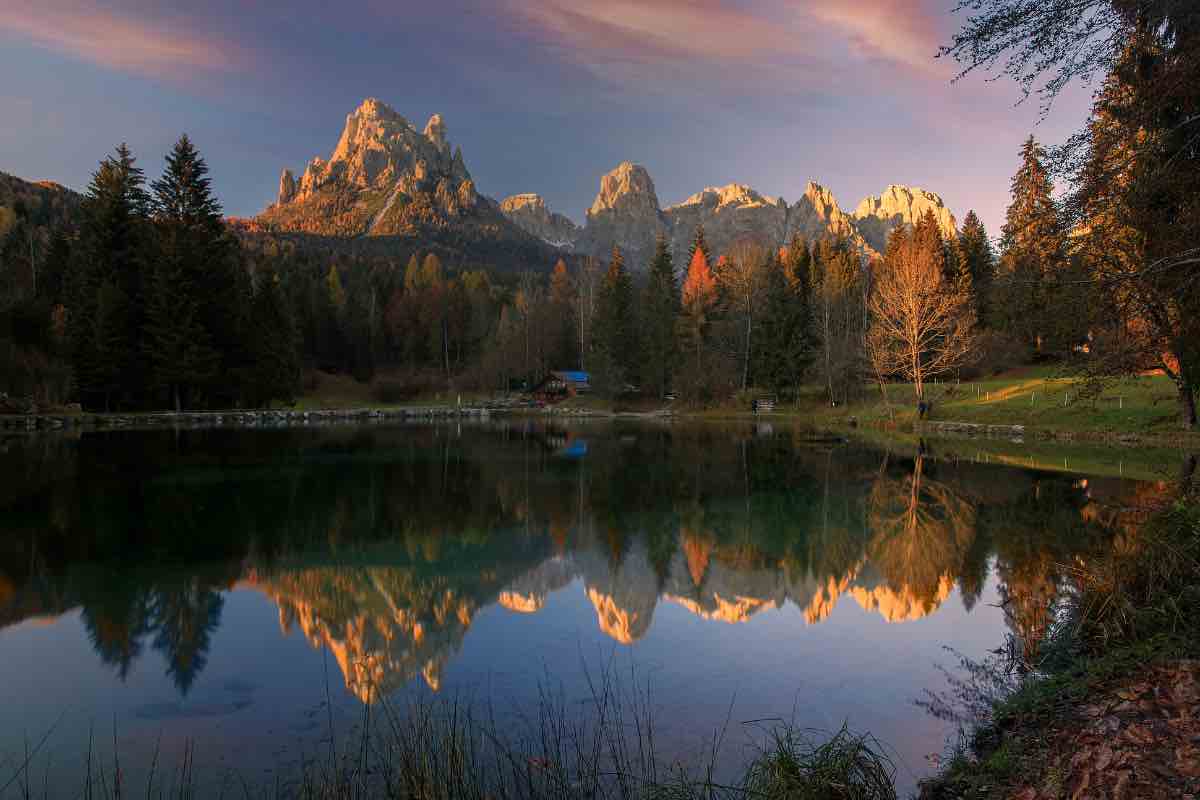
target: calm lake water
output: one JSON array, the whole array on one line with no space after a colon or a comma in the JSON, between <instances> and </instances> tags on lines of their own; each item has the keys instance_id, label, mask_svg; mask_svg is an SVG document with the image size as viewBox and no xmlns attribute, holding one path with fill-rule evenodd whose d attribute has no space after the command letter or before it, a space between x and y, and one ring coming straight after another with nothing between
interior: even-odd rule
<instances>
[{"instance_id":1,"label":"calm lake water","mask_svg":"<svg viewBox=\"0 0 1200 800\"><path fill-rule=\"evenodd\" d=\"M201 776L232 770L250 782L272 781L321 749L330 727L348 731L366 703L415 694L480 698L501 709L528 708L546 686L573 700L587 697L587 676L607 665L650 686L663 748L683 758L697 755L728 718L734 755L750 734L738 722L780 716L809 728L867 730L894 749L902 789L929 773L951 729L916 706L926 690L946 685L938 665L954 665L946 646L979 657L1012 633L1025 642L1036 637L1074 555L1121 537L1121 505L1152 485L1000 466L942 455L807 443L783 427L599 423L562 427L517 420L418 426L90 433L0 440L0 788L33 750L35 785L67 798L77 793L91 730L99 753L111 753L115 737L125 770L135 774L159 746L168 765L192 742Z\"/></svg>"}]
</instances>

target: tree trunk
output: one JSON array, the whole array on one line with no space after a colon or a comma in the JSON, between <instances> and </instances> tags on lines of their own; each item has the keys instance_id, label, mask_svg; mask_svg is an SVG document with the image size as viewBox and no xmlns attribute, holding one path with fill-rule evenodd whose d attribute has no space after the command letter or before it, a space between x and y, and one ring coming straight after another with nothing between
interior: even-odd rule
<instances>
[{"instance_id":1,"label":"tree trunk","mask_svg":"<svg viewBox=\"0 0 1200 800\"><path fill-rule=\"evenodd\" d=\"M1177 397L1180 413L1180 425L1185 430L1194 430L1197 426L1197 409L1195 392L1192 386L1187 383L1181 378L1176 378Z\"/></svg>"},{"instance_id":2,"label":"tree trunk","mask_svg":"<svg viewBox=\"0 0 1200 800\"><path fill-rule=\"evenodd\" d=\"M750 364L751 350L752 320L752 314L748 309L747 316L747 321L746 340L742 387L743 391L748 387L748 377Z\"/></svg>"},{"instance_id":3,"label":"tree trunk","mask_svg":"<svg viewBox=\"0 0 1200 800\"><path fill-rule=\"evenodd\" d=\"M172 388L173 394L175 412L178 413L181 411L181 407L180 392L178 384L174 384Z\"/></svg>"}]
</instances>

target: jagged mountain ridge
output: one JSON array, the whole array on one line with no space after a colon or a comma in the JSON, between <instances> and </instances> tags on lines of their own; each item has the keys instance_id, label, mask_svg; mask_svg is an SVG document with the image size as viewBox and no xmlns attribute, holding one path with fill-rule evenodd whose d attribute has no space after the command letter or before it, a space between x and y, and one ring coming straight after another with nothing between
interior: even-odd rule
<instances>
[{"instance_id":1,"label":"jagged mountain ridge","mask_svg":"<svg viewBox=\"0 0 1200 800\"><path fill-rule=\"evenodd\" d=\"M709 187L679 203L662 209L651 177L645 167L626 161L601 179L600 190L577 237L565 243L556 240L555 245L589 256L605 258L614 246L620 247L635 269L649 261L658 234L666 234L677 260L687 253L698 227L704 225L707 240L714 251L723 253L739 241L752 240L770 247L783 245L798 231L811 241L836 236L845 237L865 257L877 257L885 248L887 235L899 225L912 225L927 209L933 211L945 236L956 234L956 220L937 194L916 188L892 184L879 195L863 199L853 213L844 212L828 188L809 180L801 197L790 206L784 198L769 199L748 186L736 183L720 187ZM509 219L532 234L549 241L540 229L514 213ZM540 196L526 194L519 197L552 215Z\"/></svg>"},{"instance_id":2,"label":"jagged mountain ridge","mask_svg":"<svg viewBox=\"0 0 1200 800\"><path fill-rule=\"evenodd\" d=\"M798 231L811 241L834 236L845 237L864 257L877 257L884 249L888 233L899 225L912 224L926 209L933 210L945 234L954 235L956 221L937 194L896 184L861 202L852 214L842 209L828 189L811 180L793 205L782 198L769 199L743 183L707 188L679 203L663 208L648 170L628 160L601 178L599 191L581 226L549 208L542 196L526 192L497 201L479 193L460 149L452 147L444 119L435 113L421 131L381 100L369 98L347 117L342 133L329 159L313 158L298 178L286 168L280 176L277 200L254 220L265 231L355 240L401 238L429 247L449 246L456 260L473 264L547 269L561 253L606 258L614 246L621 249L633 271L645 269L660 234L667 237L677 260L684 256L701 224L713 251L722 252L747 239L772 247L783 245Z\"/></svg>"},{"instance_id":3,"label":"jagged mountain ridge","mask_svg":"<svg viewBox=\"0 0 1200 800\"><path fill-rule=\"evenodd\" d=\"M510 221L497 201L479 194L459 148L451 146L445 121L435 113L421 132L386 103L369 97L348 115L337 144L328 159L317 157L310 161L298 178L287 168L281 173L276 201L249 223L238 221L239 226L250 233L307 237L311 243L327 245L338 242L372 243L372 249L411 250L415 247L438 251L460 267L491 267L502 270L549 266L557 257L557 250Z\"/></svg>"},{"instance_id":4,"label":"jagged mountain ridge","mask_svg":"<svg viewBox=\"0 0 1200 800\"><path fill-rule=\"evenodd\" d=\"M542 198L535 194L522 194L508 197L500 203L500 210L521 229L553 246L565 249L572 249L580 234L580 229L568 218L561 214L550 212Z\"/></svg>"}]
</instances>

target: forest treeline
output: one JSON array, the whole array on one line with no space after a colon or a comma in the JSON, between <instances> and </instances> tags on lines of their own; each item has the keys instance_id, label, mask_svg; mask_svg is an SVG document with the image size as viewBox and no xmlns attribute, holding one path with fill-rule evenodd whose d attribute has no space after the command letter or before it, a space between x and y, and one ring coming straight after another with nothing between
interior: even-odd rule
<instances>
[{"instance_id":1,"label":"forest treeline","mask_svg":"<svg viewBox=\"0 0 1200 800\"><path fill-rule=\"evenodd\" d=\"M1196 427L1196 391L1200 384L1200 301L1195 252L1200 158L1181 136L1178 118L1197 97L1185 87L1164 107L1154 77L1178 71L1177 35L1146 27L1132 39L1097 94L1091 122L1068 163L1029 138L1021 149L1004 227L995 245L973 211L956 231L942 231L931 214L893 232L882 257L867 260L846 239L792 240L778 249L747 241L714 253L699 229L684 263L676 263L667 241L660 241L649 264L629 264L618 248L607 258L533 265L514 277L445 263L431 250L403 261L388 256L324 252L275 236L235 236L210 189L204 160L185 136L167 157L162 176L149 184L124 145L99 165L76 224L38 227L33 211L20 207L0 231L0 390L53 405L76 400L88 409L213 408L289 403L302 393L305 370L346 373L373 385L381 403L446 390L505 391L532 387L552 369L586 369L600 395L672 396L699 406L767 392L789 400L805 385L820 386L829 404L853 403L871 384L912 383L920 399L926 383L1043 361L1059 362L1095 391L1111 380L1160 369L1174 382L1183 427ZM1069 191L1055 193L1054 174L1069 176Z\"/></svg>"}]
</instances>

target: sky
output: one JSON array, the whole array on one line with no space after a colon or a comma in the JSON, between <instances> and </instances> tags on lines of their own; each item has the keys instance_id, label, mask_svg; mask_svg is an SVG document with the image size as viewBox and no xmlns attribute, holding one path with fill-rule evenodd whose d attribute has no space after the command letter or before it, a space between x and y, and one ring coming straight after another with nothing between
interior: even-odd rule
<instances>
[{"instance_id":1,"label":"sky","mask_svg":"<svg viewBox=\"0 0 1200 800\"><path fill-rule=\"evenodd\" d=\"M273 201L283 167L299 173L314 156L329 157L348 115L366 97L379 97L421 129L431 114L441 113L481 192L499 198L522 192L539 192L551 207L581 223L604 174L626 159L648 167L664 207L710 186L739 182L794 203L810 179L829 187L845 211L894 182L937 191L958 218L975 208L994 237L999 234L1020 144L1031 133L1050 144L1061 142L1086 118L1088 94L1073 90L1041 120L1036 99L1022 104L1016 84L973 75L952 84L957 65L934 55L965 19L952 11L954 0L435 0L108 0L0 0L0 171L84 189L98 162L120 142L128 142L148 175L155 176L170 145L186 131L209 161L215 190L229 215L252 216Z\"/></svg>"}]
</instances>

